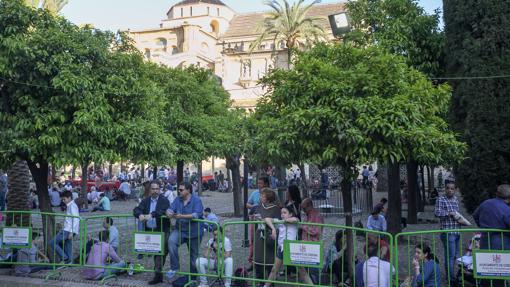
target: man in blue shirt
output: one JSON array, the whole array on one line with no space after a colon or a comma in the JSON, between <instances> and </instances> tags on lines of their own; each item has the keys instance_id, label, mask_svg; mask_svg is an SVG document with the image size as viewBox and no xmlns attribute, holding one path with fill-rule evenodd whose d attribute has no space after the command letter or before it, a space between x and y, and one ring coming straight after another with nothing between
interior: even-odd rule
<instances>
[{"instance_id":1,"label":"man in blue shirt","mask_svg":"<svg viewBox=\"0 0 510 287\"><path fill-rule=\"evenodd\" d=\"M170 256L171 269L167 273L167 277L171 283L177 279L177 273L180 267L178 249L181 244L186 243L190 252L190 272L197 274L197 270L195 263L198 257L201 236L203 231L200 227L200 223L192 219L203 219L203 205L200 198L192 193L192 185L188 182L180 183L178 189L179 197L175 199L171 206L165 214L170 218L176 218L176 223L175 228L171 233L168 240L168 244Z\"/></svg>"},{"instance_id":2,"label":"man in blue shirt","mask_svg":"<svg viewBox=\"0 0 510 287\"><path fill-rule=\"evenodd\" d=\"M152 181L150 187L150 196L144 198L140 203L133 211L134 217L145 223L145 231L154 232L164 232L165 246L168 237L170 222L168 218L162 218L169 207L169 202L167 198L160 194L160 186L158 181ZM148 282L149 285L155 285L163 282L163 276L161 271L165 262L168 251L165 247L165 251L163 256L154 256L155 272L154 279Z\"/></svg>"},{"instance_id":3,"label":"man in blue shirt","mask_svg":"<svg viewBox=\"0 0 510 287\"><path fill-rule=\"evenodd\" d=\"M506 184L498 186L496 194L497 198L489 199L483 202L474 212L473 217L478 226L485 229L493 229L510 230L510 185ZM480 249L501 250L510 250L510 232L487 232L482 234L480 245ZM495 287L504 286L504 280L492 280L492 286L490 280L480 286L491 286Z\"/></svg>"}]
</instances>

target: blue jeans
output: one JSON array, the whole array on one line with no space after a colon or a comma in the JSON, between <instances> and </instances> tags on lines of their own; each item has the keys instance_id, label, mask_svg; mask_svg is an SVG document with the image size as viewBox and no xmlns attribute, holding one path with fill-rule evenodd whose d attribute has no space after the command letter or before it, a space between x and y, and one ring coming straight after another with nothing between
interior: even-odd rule
<instances>
[{"instance_id":1,"label":"blue jeans","mask_svg":"<svg viewBox=\"0 0 510 287\"><path fill-rule=\"evenodd\" d=\"M55 237L55 238L51 240L50 245L61 259L62 260L67 262L68 261L72 261L73 257L72 256L72 239L68 239L70 234L72 234L70 232L61 230ZM62 250L62 244L64 248Z\"/></svg>"},{"instance_id":2,"label":"blue jeans","mask_svg":"<svg viewBox=\"0 0 510 287\"><path fill-rule=\"evenodd\" d=\"M460 234L444 233L440 235L440 236L444 249L444 264L446 272L449 276L449 281L451 282L455 281L455 262L456 258L459 258L460 252L459 247L460 249Z\"/></svg>"},{"instance_id":3,"label":"blue jeans","mask_svg":"<svg viewBox=\"0 0 510 287\"><path fill-rule=\"evenodd\" d=\"M116 269L109 269L112 268L124 268L126 267L126 263L122 261L120 262L107 265L107 267L111 267L109 268L104 270L103 274L97 279L100 279L113 274L117 274L123 271L124 270Z\"/></svg>"},{"instance_id":4,"label":"blue jeans","mask_svg":"<svg viewBox=\"0 0 510 287\"><path fill-rule=\"evenodd\" d=\"M200 242L199 237L193 238L184 238L181 233L181 232L177 230L173 230L170 235L168 241L169 252L170 256L171 270L175 271L180 270L179 257L178 250L179 246L186 242L190 253L190 269L191 273L198 273L195 264L197 260L200 246Z\"/></svg>"}]
</instances>

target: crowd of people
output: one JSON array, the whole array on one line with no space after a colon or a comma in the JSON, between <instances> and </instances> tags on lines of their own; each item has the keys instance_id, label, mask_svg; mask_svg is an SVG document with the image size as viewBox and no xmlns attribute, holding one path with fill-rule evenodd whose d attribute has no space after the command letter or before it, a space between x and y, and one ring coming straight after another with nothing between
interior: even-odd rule
<instances>
[{"instance_id":1,"label":"crowd of people","mask_svg":"<svg viewBox=\"0 0 510 287\"><path fill-rule=\"evenodd\" d=\"M138 230L164 233L165 254L154 256L155 273L149 285L163 283L164 267L167 256L170 255L170 267L165 273L170 282L177 279L180 266L179 247L185 243L189 251L189 269L191 273L204 274L217 267L220 252L224 264L225 286L230 287L235 266L243 266L243 262L234 262L232 241L223 234L218 216L208 207L204 208L201 198L196 195L192 184L188 180L178 184L176 192L162 171L162 179L145 183L138 205L134 208L133 215L138 222ZM283 203L271 187L271 177L259 176L257 182L257 189L250 194L246 204L250 219L261 223L249 225L249 251L247 272L254 271L254 276L264 286L269 286L282 275L281 269L283 264L285 240L300 240L312 242L322 242L324 238L323 218L311 198L302 198L298 185L289 185ZM353 286L389 286L389 281L395 270L391 263L391 247L383 235L367 232L363 240L362 249L363 256L355 256L354 260L347 258L346 230L337 230L333 244L326 249L323 268L286 267L284 272L296 274L299 281L305 284L322 284L324 275L333 276L337 282L349 283ZM450 286L460 286L457 270L457 261L460 257L461 228L467 221L461 214L455 183L450 176L443 193L436 198L434 213L439 219L441 230L449 230L439 235L445 252L441 263L427 242L421 242L415 246L407 286L441 286L442 278ZM65 211L63 226L50 241L51 250L61 264L73 263L73 240L80 237L78 195L78 190L67 181L62 184L53 184L48 190L51 204ZM95 239L89 233L86 245L86 265L95 267L83 269L83 278L97 280L115 273L126 267L126 262L117 254L119 246L119 232L111 217L105 217L103 224L104 230L100 231ZM496 193L497 197L483 202L472 216L481 229L510 229L510 185L500 185ZM480 232L480 249L510 250L510 234ZM385 204L389 201L385 198L375 205L366 225L367 230L386 232ZM93 206L92 211L110 211L110 195L107 191L100 192L93 187L86 198ZM15 255L18 260L33 262L32 257L37 256L39 243L36 239L32 249L20 249ZM123 180L118 191L127 198L136 188L127 180ZM206 245L205 253L200 257L200 246L205 233L212 234ZM493 286L504 286L504 280L482 280L481 283ZM349 264L354 264L355 282L349 282ZM199 277L200 287L208 287L207 277ZM19 269L20 273L34 272L43 268ZM194 221L194 219L205 219L207 223ZM114 193L113 199L123 199ZM219 240L220 233L224 235L223 240Z\"/></svg>"}]
</instances>

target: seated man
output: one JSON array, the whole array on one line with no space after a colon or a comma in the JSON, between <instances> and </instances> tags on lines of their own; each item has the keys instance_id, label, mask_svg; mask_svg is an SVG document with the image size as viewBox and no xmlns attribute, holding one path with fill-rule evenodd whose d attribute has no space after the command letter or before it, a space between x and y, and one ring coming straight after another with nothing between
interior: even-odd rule
<instances>
[{"instance_id":1,"label":"seated man","mask_svg":"<svg viewBox=\"0 0 510 287\"><path fill-rule=\"evenodd\" d=\"M109 239L109 232L106 230L104 230L99 233L99 242L94 244L92 248L91 252L87 259L87 266L104 267L108 268L88 268L83 270L82 274L85 279L94 280L99 280L103 278L112 274L119 273L121 270L117 268L125 268L126 264L116 253L113 247L108 243ZM115 263L110 263L107 259L109 258Z\"/></svg>"},{"instance_id":2,"label":"seated man","mask_svg":"<svg viewBox=\"0 0 510 287\"><path fill-rule=\"evenodd\" d=\"M200 274L206 274L210 270L217 270L218 266L217 257L219 252L224 252L225 285L225 287L230 287L231 285L233 270L232 247L231 242L228 237L224 237L224 245L219 244L218 235L219 232L223 233L222 227L219 227L219 229L214 230L214 237L209 240L207 244L207 248L205 253L205 257L201 257L197 259L196 263L198 270ZM204 276L200 276L200 283L199 287L208 287L207 278Z\"/></svg>"},{"instance_id":3,"label":"seated man","mask_svg":"<svg viewBox=\"0 0 510 287\"><path fill-rule=\"evenodd\" d=\"M97 203L99 200L99 195L98 191L97 191L95 186L92 186L90 191L87 195L87 197L89 204L93 203Z\"/></svg>"},{"instance_id":4,"label":"seated man","mask_svg":"<svg viewBox=\"0 0 510 287\"><path fill-rule=\"evenodd\" d=\"M101 193L100 195L100 199L97 205L93 208L92 212L101 211L110 211L111 209L110 200L106 195L105 193Z\"/></svg>"}]
</instances>

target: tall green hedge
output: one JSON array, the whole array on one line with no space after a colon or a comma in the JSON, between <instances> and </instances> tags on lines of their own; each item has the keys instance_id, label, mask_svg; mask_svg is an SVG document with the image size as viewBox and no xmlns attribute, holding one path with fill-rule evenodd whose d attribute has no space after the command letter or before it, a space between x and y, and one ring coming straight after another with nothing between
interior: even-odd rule
<instances>
[{"instance_id":1,"label":"tall green hedge","mask_svg":"<svg viewBox=\"0 0 510 287\"><path fill-rule=\"evenodd\" d=\"M464 202L470 213L485 199L494 196L497 185L510 181L510 77L499 78L449 80L454 90L451 108L451 118L453 126L469 146L466 159L456 168L457 182L464 196ZM444 11L446 39L446 71L448 77L481 77L510 75L510 4L508 0L444 0Z\"/></svg>"}]
</instances>

